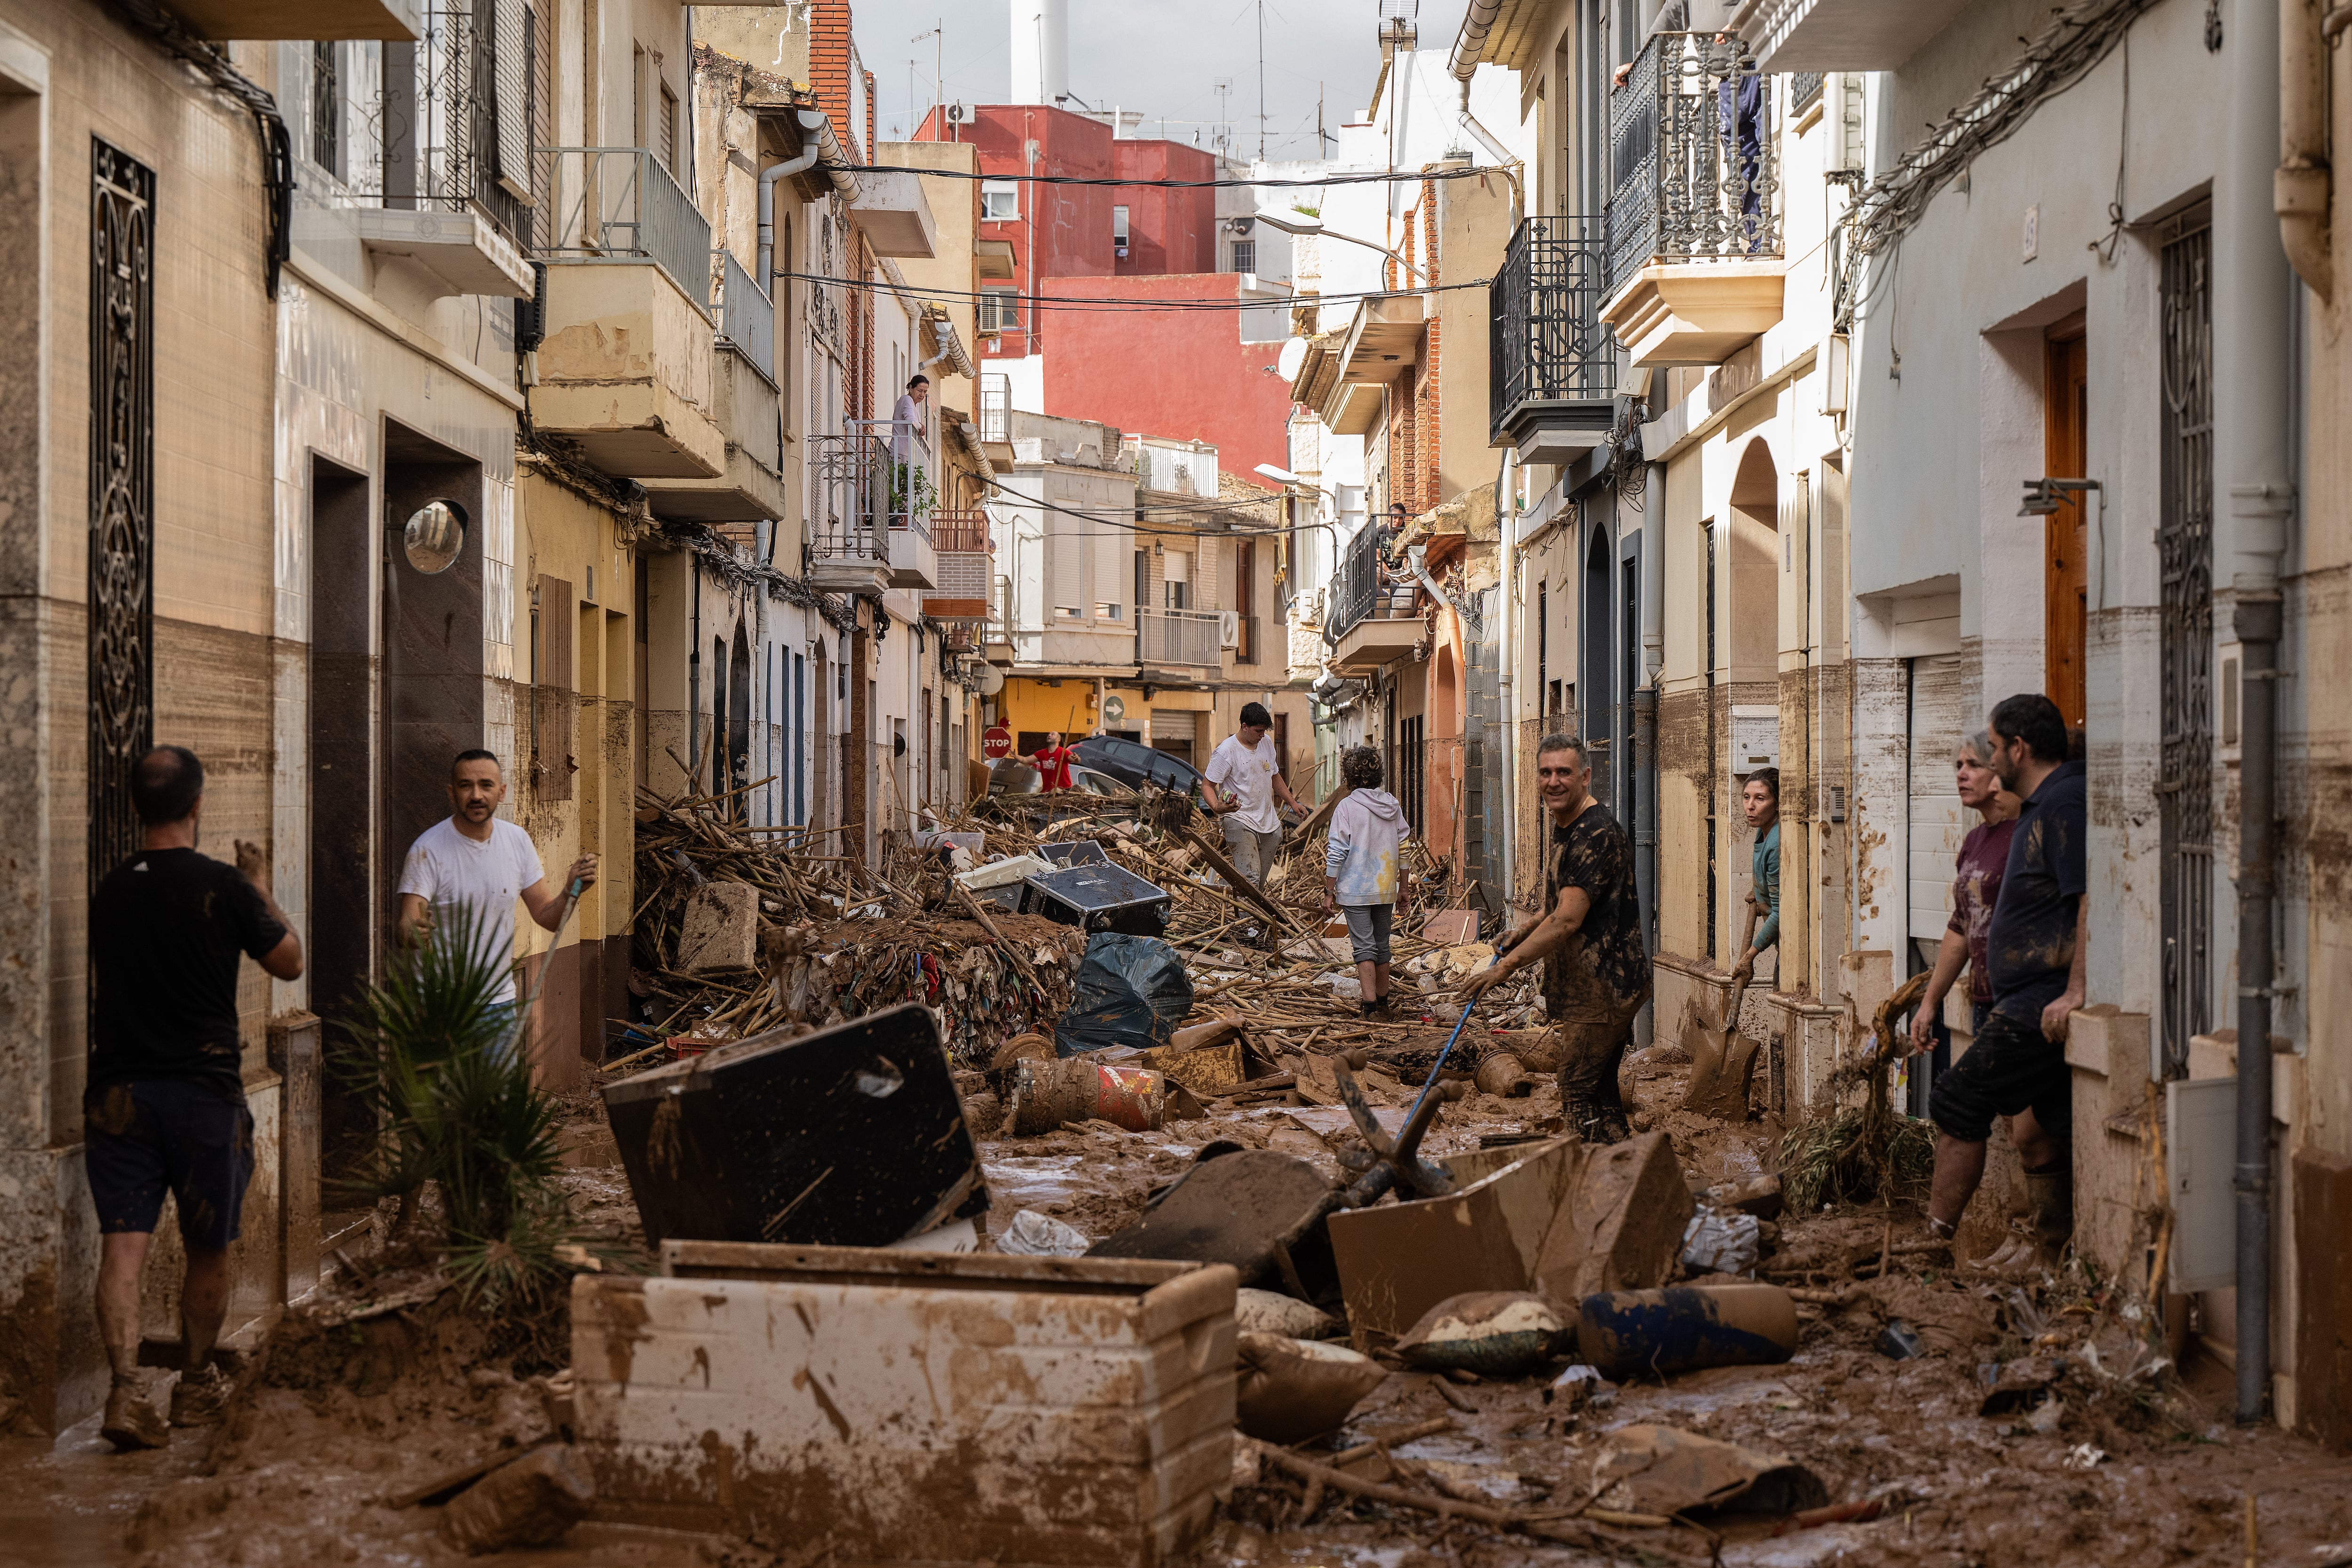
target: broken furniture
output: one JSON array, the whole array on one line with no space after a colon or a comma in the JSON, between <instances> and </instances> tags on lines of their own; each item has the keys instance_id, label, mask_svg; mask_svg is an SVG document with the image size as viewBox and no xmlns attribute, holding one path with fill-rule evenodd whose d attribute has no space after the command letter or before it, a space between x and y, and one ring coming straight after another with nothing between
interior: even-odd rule
<instances>
[{"instance_id":1,"label":"broken furniture","mask_svg":"<svg viewBox=\"0 0 2352 1568\"><path fill-rule=\"evenodd\" d=\"M1649 1133L1613 1146L1587 1145L1571 1137L1458 1154L1434 1163L1461 1184L1454 1194L1331 1214L1328 1228L1353 1338L1363 1350L1401 1336L1440 1300L1468 1291L1535 1291L1566 1303L1602 1290L1646 1288L1664 1279L1694 1205L1670 1145L1663 1133Z\"/></svg>"},{"instance_id":2,"label":"broken furniture","mask_svg":"<svg viewBox=\"0 0 2352 1568\"><path fill-rule=\"evenodd\" d=\"M979 1215L988 1207L982 1170L934 1012L911 1003L814 1033L791 1029L764 1034L613 1083L603 1091L609 1119L648 1240L773 1241L883 1247Z\"/></svg>"},{"instance_id":3,"label":"broken furniture","mask_svg":"<svg viewBox=\"0 0 2352 1568\"><path fill-rule=\"evenodd\" d=\"M1171 894L1132 871L1105 858L1097 862L1079 861L1030 875L1024 880L1020 912L1035 914L1092 932L1109 931L1156 939L1167 930L1171 906Z\"/></svg>"},{"instance_id":4,"label":"broken furniture","mask_svg":"<svg viewBox=\"0 0 2352 1568\"><path fill-rule=\"evenodd\" d=\"M1278 1151L1238 1149L1202 1160L1154 1203L1139 1222L1095 1244L1089 1258L1174 1259L1220 1263L1234 1268L1241 1283L1287 1289L1301 1300L1316 1300L1327 1292L1333 1276L1321 1223L1334 1195L1329 1184L1311 1164Z\"/></svg>"},{"instance_id":5,"label":"broken furniture","mask_svg":"<svg viewBox=\"0 0 2352 1568\"><path fill-rule=\"evenodd\" d=\"M952 1558L1014 1564L1158 1566L1181 1560L1205 1541L1231 1472L1235 1409L1233 1270L1182 1263L674 1242L663 1246L663 1278L576 1277L572 1307L580 1442L594 1468L603 1516L627 1522L725 1530L763 1540L828 1542L845 1561L892 1563Z\"/></svg>"}]
</instances>

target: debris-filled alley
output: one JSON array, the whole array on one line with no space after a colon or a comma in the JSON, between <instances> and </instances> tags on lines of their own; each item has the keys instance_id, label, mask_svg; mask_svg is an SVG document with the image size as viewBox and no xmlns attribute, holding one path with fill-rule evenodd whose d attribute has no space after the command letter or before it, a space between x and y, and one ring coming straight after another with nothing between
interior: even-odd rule
<instances>
[{"instance_id":1,"label":"debris-filled alley","mask_svg":"<svg viewBox=\"0 0 2352 1568\"><path fill-rule=\"evenodd\" d=\"M531 1543L533 1563L2352 1563L2352 1471L2294 1437L2236 1428L2140 1299L2074 1262L1984 1261L1991 1237L1928 1237L1916 1178L1861 1094L1841 1149L1754 1113L1690 1110L1691 1051L1666 1041L1631 1055L1622 1079L1636 1134L1614 1146L1565 1137L1535 996L1497 992L1459 1030L1454 984L1492 956L1447 909L1416 910L1397 941L1394 1016L1366 1020L1299 843L1254 900L1209 870L1181 800L1108 803L1044 824L983 813L871 874L741 832L709 796L645 805L638 985L665 1001L663 1036L562 1103L545 1180L567 1207L549 1288L484 1300L389 1197L343 1252L331 1285L247 1347L222 1425L181 1431L166 1452L113 1458L97 1439L10 1455L5 1561L221 1564L416 1561ZM1032 911L1061 861L1122 868L1140 883L1165 938L1095 931ZM732 900L729 952L713 957L704 910ZM991 867L1047 867L1012 883Z\"/></svg>"},{"instance_id":2,"label":"debris-filled alley","mask_svg":"<svg viewBox=\"0 0 2352 1568\"><path fill-rule=\"evenodd\" d=\"M1249 0L1224 8L1060 0L0 0L0 785L14 827L0 856L0 1568L710 1564L710 1568L1814 1568L1864 1562L1948 1568L2352 1568L2352 689L2328 678L2352 637L2352 220L2335 222L2334 133L2352 131L2352 0Z\"/></svg>"}]
</instances>

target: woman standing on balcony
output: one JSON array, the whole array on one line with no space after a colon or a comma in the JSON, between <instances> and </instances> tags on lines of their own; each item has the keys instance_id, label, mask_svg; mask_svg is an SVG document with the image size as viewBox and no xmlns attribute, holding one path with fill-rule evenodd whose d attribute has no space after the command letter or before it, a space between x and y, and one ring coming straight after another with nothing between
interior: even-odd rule
<instances>
[{"instance_id":1,"label":"woman standing on balcony","mask_svg":"<svg viewBox=\"0 0 2352 1568\"><path fill-rule=\"evenodd\" d=\"M894 408L891 448L893 459L901 465L929 451L927 405L929 383L927 375L919 374L910 379Z\"/></svg>"}]
</instances>

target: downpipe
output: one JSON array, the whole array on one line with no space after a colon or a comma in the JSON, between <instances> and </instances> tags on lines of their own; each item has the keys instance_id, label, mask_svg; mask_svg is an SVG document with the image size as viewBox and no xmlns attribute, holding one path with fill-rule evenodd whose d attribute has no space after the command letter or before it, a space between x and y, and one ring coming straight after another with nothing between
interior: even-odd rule
<instances>
[{"instance_id":1,"label":"downpipe","mask_svg":"<svg viewBox=\"0 0 2352 1568\"><path fill-rule=\"evenodd\" d=\"M2295 500L2289 453L2292 275L2275 205L2276 174L2281 163L2282 23L2293 4L2247 5L2238 9L2223 153L2216 182L2214 341L2222 452L2227 455L2233 629L2241 645L2242 713L2236 952L2238 1040L2235 1156L2236 1417L2243 1425L2264 1418L2272 1377L2273 1070L2270 1044L2277 953L2274 944L2276 829L2277 650L2284 625L2280 579Z\"/></svg>"},{"instance_id":2,"label":"downpipe","mask_svg":"<svg viewBox=\"0 0 2352 1568\"><path fill-rule=\"evenodd\" d=\"M1518 784L1517 760L1518 719L1517 709L1517 603L1519 583L1517 534L1518 523L1517 448L1506 447L1498 465L1496 505L1500 536L1501 600L1499 638L1499 736L1504 789L1505 826L1501 838L1505 847L1500 880L1507 926L1509 909L1515 908Z\"/></svg>"},{"instance_id":3,"label":"downpipe","mask_svg":"<svg viewBox=\"0 0 2352 1568\"><path fill-rule=\"evenodd\" d=\"M760 286L773 298L773 255L775 190L778 182L800 174L814 166L823 152L822 130L827 122L822 111L803 109L795 114L805 142L802 153L762 172L759 179L757 205L757 263Z\"/></svg>"},{"instance_id":4,"label":"downpipe","mask_svg":"<svg viewBox=\"0 0 2352 1568\"><path fill-rule=\"evenodd\" d=\"M2341 8L2323 21L2318 0L2280 0L2280 157L2273 174L2273 204L2283 247L2297 275L2323 302L2332 300L2334 263L2330 232L2332 182L2328 119L2329 43L2323 39L2323 28L2345 14Z\"/></svg>"},{"instance_id":5,"label":"downpipe","mask_svg":"<svg viewBox=\"0 0 2352 1568\"><path fill-rule=\"evenodd\" d=\"M1640 630L1643 668L1634 692L1635 787L1635 836L1638 897L1644 938L1654 952L1657 944L1658 830L1657 687L1663 666L1663 577L1665 518L1665 465L1651 464L1647 477L1639 560Z\"/></svg>"}]
</instances>

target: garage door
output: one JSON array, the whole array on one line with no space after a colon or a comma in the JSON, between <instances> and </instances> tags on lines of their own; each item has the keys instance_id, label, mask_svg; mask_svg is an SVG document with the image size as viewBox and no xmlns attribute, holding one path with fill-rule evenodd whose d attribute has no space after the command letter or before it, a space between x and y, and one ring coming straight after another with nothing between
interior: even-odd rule
<instances>
[{"instance_id":1,"label":"garage door","mask_svg":"<svg viewBox=\"0 0 2352 1568\"><path fill-rule=\"evenodd\" d=\"M1952 759L1965 733L1970 732L1964 703L1959 655L1915 658L1910 661L1909 766L1908 934L1926 943L1929 957L1949 921L1955 859L1968 824L1955 787Z\"/></svg>"}]
</instances>

